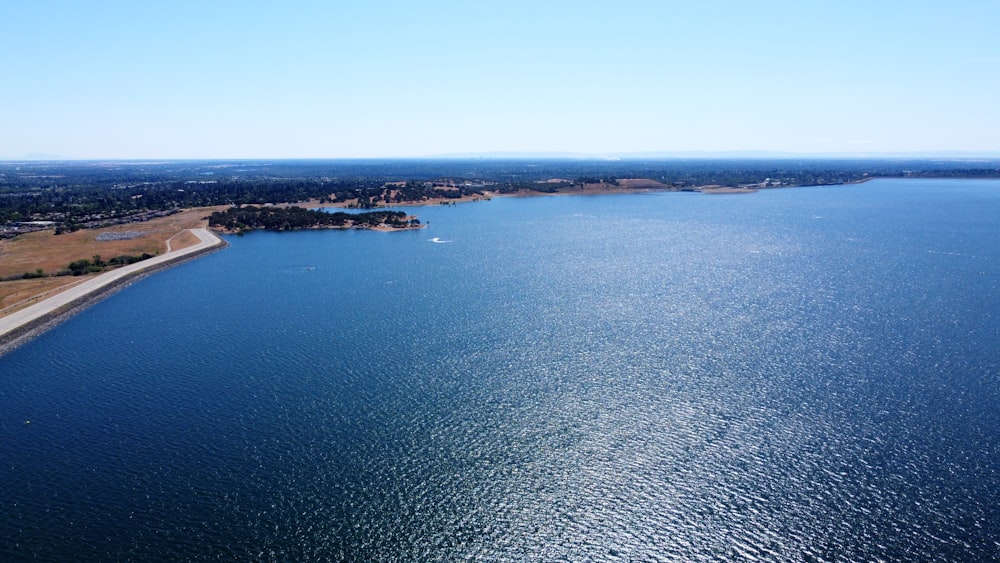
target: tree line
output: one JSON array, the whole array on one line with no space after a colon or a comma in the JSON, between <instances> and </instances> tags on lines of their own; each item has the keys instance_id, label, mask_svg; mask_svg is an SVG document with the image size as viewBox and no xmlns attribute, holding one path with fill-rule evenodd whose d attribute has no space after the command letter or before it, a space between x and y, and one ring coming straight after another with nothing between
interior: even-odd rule
<instances>
[{"instance_id":1,"label":"tree line","mask_svg":"<svg viewBox=\"0 0 1000 563\"><path fill-rule=\"evenodd\" d=\"M1000 177L1000 161L921 160L905 159L712 159L516 160L486 159L422 160L387 160L171 161L158 163L52 162L0 162L0 225L35 220L59 221L65 231L119 221L145 220L149 213L201 206L282 204L316 199L324 203L354 201L359 208L372 208L439 197L456 198L489 190L493 192L556 191L566 186L538 182L561 177L569 184L608 182L623 178L650 178L677 189L705 185L736 186L761 183L768 179L779 185L837 184L875 177Z\"/></svg>"},{"instance_id":2,"label":"tree line","mask_svg":"<svg viewBox=\"0 0 1000 563\"><path fill-rule=\"evenodd\" d=\"M235 206L222 211L213 212L208 218L210 226L240 233L258 229L277 231L284 231L317 228L370 228L384 225L395 228L413 227L420 225L420 220L408 217L403 211L375 211L355 213L339 212L330 213L296 206L284 207Z\"/></svg>"}]
</instances>

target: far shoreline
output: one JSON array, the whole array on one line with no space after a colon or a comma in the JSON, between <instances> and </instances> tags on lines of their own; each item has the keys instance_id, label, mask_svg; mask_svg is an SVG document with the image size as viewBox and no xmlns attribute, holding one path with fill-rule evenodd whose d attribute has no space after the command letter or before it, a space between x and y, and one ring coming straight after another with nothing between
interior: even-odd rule
<instances>
[{"instance_id":1,"label":"far shoreline","mask_svg":"<svg viewBox=\"0 0 1000 563\"><path fill-rule=\"evenodd\" d=\"M770 186L766 188L742 188L713 185L706 185L680 189L664 184L656 185L649 184L636 187L588 184L589 187L571 187L549 192L544 191L522 190L506 193L484 190L481 194L467 195L458 198L438 197L415 201L394 202L369 208L357 208L354 201L344 201L324 202L314 199L293 203L275 204L284 207L297 206L308 209L341 209L364 210L456 205L491 200L495 198L528 198L535 197L621 195L651 193L684 193L729 194L755 193L762 190L783 187L803 187L801 186ZM407 229L389 229L388 230L405 230Z\"/></svg>"},{"instance_id":2,"label":"far shoreline","mask_svg":"<svg viewBox=\"0 0 1000 563\"><path fill-rule=\"evenodd\" d=\"M0 357L8 353L114 293L150 275L225 248L230 244L216 234L239 235L222 229L202 228L214 240L168 253L157 257L96 276L91 281L107 276L112 278L56 307L47 305L64 298L62 291L39 302L25 310L37 309L43 312L29 315L26 320L11 321L13 317L23 316L21 312L0 318ZM699 193L710 195L750 194L769 189L807 187L803 185L778 185L762 187L732 187L709 185L680 189L657 182L638 179L642 184L599 184L576 186L551 192L523 190L512 193L487 192L455 198L438 197L419 201L400 202L371 209L383 209L393 207L416 207L489 201L495 197L520 197L614 195L650 193ZM393 227L386 225L370 226L314 227L318 230L366 230L378 232L391 232L427 229L427 223L405 227ZM336 202L320 203L317 199L302 202L276 204L281 207L299 206L308 209L359 209L348 202ZM877 178L869 177L858 180L834 184L822 184L818 186L861 184ZM180 232L196 232L194 228Z\"/></svg>"}]
</instances>

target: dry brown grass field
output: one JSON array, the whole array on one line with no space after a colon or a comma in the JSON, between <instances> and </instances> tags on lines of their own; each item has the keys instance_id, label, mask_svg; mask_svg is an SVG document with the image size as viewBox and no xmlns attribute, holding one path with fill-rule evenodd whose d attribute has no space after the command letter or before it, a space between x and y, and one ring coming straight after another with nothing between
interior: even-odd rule
<instances>
[{"instance_id":1,"label":"dry brown grass field","mask_svg":"<svg viewBox=\"0 0 1000 563\"><path fill-rule=\"evenodd\" d=\"M215 208L200 208L183 211L177 214L144 222L91 230L83 230L56 236L51 230L25 234L14 239L0 240L0 278L35 271L39 268L50 274L66 269L69 263L81 259L89 259L98 254L104 261L120 255L162 254L167 251L167 240L174 251L197 243L199 239L185 229L207 226L206 218ZM87 277L62 276L0 282L0 317L32 304L80 281ZM95 238L102 233L133 231L144 233L139 237L131 240L99 241Z\"/></svg>"}]
</instances>

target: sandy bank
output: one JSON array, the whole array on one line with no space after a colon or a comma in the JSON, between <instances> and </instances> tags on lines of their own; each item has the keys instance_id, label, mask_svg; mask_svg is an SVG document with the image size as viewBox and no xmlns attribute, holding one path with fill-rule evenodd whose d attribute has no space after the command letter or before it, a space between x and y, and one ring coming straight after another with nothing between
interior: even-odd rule
<instances>
[{"instance_id":1,"label":"sandy bank","mask_svg":"<svg viewBox=\"0 0 1000 563\"><path fill-rule=\"evenodd\" d=\"M225 246L225 242L206 228L189 229L200 240L197 244L157 256L98 275L51 297L0 319L0 354L5 353L57 324L82 308L95 302L127 284L153 272L179 263Z\"/></svg>"}]
</instances>

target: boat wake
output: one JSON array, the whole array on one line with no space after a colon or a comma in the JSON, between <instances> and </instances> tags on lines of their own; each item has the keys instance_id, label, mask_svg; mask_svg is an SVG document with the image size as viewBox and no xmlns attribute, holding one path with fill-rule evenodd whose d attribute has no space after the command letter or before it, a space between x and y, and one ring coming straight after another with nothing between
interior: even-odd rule
<instances>
[{"instance_id":1,"label":"boat wake","mask_svg":"<svg viewBox=\"0 0 1000 563\"><path fill-rule=\"evenodd\" d=\"M961 253L943 251L929 250L928 249L928 253L935 254L943 255L964 257L971 258L979 258L979 256L972 255Z\"/></svg>"},{"instance_id":2,"label":"boat wake","mask_svg":"<svg viewBox=\"0 0 1000 563\"><path fill-rule=\"evenodd\" d=\"M442 244L445 243L449 243L453 242L449 240L444 240L438 237L433 237L435 238L430 239L430 242Z\"/></svg>"}]
</instances>

